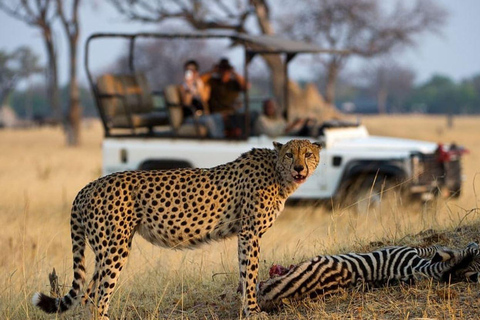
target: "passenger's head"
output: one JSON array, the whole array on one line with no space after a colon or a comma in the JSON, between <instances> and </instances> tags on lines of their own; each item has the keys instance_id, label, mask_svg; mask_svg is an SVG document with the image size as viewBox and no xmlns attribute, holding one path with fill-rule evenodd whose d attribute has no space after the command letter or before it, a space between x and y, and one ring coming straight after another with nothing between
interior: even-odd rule
<instances>
[{"instance_id":1,"label":"passenger's head","mask_svg":"<svg viewBox=\"0 0 480 320\"><path fill-rule=\"evenodd\" d=\"M198 78L198 71L199 67L197 62L194 60L188 60L184 65L184 76L186 81L193 81L197 76Z\"/></svg>"},{"instance_id":2,"label":"passenger's head","mask_svg":"<svg viewBox=\"0 0 480 320\"><path fill-rule=\"evenodd\" d=\"M198 72L199 66L196 60L188 60L184 65L184 70L191 70L197 72Z\"/></svg>"},{"instance_id":3,"label":"passenger's head","mask_svg":"<svg viewBox=\"0 0 480 320\"><path fill-rule=\"evenodd\" d=\"M233 68L228 59L226 58L221 58L219 63L218 65L218 69L221 71L231 71Z\"/></svg>"},{"instance_id":4,"label":"passenger's head","mask_svg":"<svg viewBox=\"0 0 480 320\"><path fill-rule=\"evenodd\" d=\"M227 81L230 79L230 76L233 70L233 66L232 66L227 58L221 58L217 66L218 72L219 72L222 79L222 80Z\"/></svg>"},{"instance_id":5,"label":"passenger's head","mask_svg":"<svg viewBox=\"0 0 480 320\"><path fill-rule=\"evenodd\" d=\"M263 101L263 111L266 116L272 117L277 115L277 106L276 102L272 99L267 99Z\"/></svg>"}]
</instances>

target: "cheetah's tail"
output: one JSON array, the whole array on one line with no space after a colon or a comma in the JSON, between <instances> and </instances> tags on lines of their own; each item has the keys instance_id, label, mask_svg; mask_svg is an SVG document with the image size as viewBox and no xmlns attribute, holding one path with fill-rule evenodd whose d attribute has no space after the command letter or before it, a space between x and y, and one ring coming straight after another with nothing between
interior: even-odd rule
<instances>
[{"instance_id":1,"label":"cheetah's tail","mask_svg":"<svg viewBox=\"0 0 480 320\"><path fill-rule=\"evenodd\" d=\"M68 294L61 298L56 298L48 296L40 292L35 293L32 298L33 305L37 306L42 310L47 313L55 313L59 312L60 313L66 311L72 307L77 301L76 297L74 295L77 293L72 288ZM73 297L71 296L73 292Z\"/></svg>"},{"instance_id":2,"label":"cheetah's tail","mask_svg":"<svg viewBox=\"0 0 480 320\"><path fill-rule=\"evenodd\" d=\"M85 283L85 255L84 255L86 240L83 225L75 220L76 215L72 212L71 227L72 246L73 256L73 264L74 278L72 282L72 288L65 296L57 298L48 296L42 293L38 292L33 295L32 300L33 305L37 306L46 313L60 313L68 310L75 305L81 300L81 291Z\"/></svg>"}]
</instances>

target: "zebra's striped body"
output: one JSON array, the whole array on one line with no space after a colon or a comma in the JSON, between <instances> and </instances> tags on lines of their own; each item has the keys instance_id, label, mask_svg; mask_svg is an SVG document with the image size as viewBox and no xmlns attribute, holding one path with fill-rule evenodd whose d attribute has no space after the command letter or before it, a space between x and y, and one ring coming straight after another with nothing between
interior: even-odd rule
<instances>
[{"instance_id":1,"label":"zebra's striped body","mask_svg":"<svg viewBox=\"0 0 480 320\"><path fill-rule=\"evenodd\" d=\"M270 279L260 284L258 297L260 305L263 309L267 309L274 303L284 298L300 299L305 298L314 298L338 292L343 288L349 287L359 283L376 286L388 284L397 281L410 282L419 276L428 276L440 281L444 279L445 274L453 267L461 262L467 256L478 255L478 250L474 248L467 248L463 250L452 250L435 246L424 248L403 247L388 247L367 253L350 253L346 254L318 256L291 268L286 274Z\"/></svg>"}]
</instances>

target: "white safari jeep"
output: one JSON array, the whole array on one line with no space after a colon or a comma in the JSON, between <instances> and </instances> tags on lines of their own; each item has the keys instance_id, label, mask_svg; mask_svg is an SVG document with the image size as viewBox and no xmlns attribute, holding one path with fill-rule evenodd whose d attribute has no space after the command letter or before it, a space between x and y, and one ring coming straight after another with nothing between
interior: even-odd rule
<instances>
[{"instance_id":1,"label":"white safari jeep","mask_svg":"<svg viewBox=\"0 0 480 320\"><path fill-rule=\"evenodd\" d=\"M88 77L105 130L105 138L103 142L103 174L127 170L145 170L187 167L211 167L233 160L242 153L253 148L271 148L273 140L266 136L255 136L251 134L253 120L257 114L249 109L249 90L243 93L243 112L238 114L237 136L221 139L206 138L205 129L199 123L183 124L182 109L179 100L177 87L173 85L157 91L152 90L144 73L135 70L134 48L137 38L160 39L172 39L225 38L243 46L245 57L244 74L248 81L248 64L256 54L279 54L285 56L285 101L288 101L288 62L299 53L329 53L310 44L265 36L251 36L242 34L196 33L181 34L163 33L141 33L137 34L93 34L86 43L85 64ZM328 122L320 125L309 139L322 142L324 147L321 153L321 162L313 176L292 195L291 199L314 199L346 206L356 204L357 209L363 209L365 204L374 205L382 199L384 192L389 191L408 198L414 197L427 200L436 195L459 197L461 190L461 159L463 148L453 145L439 145L429 142L371 136L363 125L354 123ZM129 72L122 74L102 74L94 79L89 69L89 46L92 41L106 38L121 38L130 43ZM158 94L163 102L160 108L155 107L154 98ZM285 142L296 137L288 136L273 139L280 142Z\"/></svg>"}]
</instances>

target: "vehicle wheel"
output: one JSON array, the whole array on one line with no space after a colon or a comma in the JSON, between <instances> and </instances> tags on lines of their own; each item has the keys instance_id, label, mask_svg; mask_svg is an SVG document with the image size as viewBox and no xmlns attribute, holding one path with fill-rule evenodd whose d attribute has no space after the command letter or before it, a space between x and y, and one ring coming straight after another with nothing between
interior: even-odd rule
<instances>
[{"instance_id":1,"label":"vehicle wheel","mask_svg":"<svg viewBox=\"0 0 480 320\"><path fill-rule=\"evenodd\" d=\"M391 178L385 177L368 176L363 179L358 180L349 187L347 197L348 201L347 202L350 208L358 214L368 213L366 212L380 210L384 203L395 201L398 199L395 194L397 192L393 190L394 184Z\"/></svg>"},{"instance_id":2,"label":"vehicle wheel","mask_svg":"<svg viewBox=\"0 0 480 320\"><path fill-rule=\"evenodd\" d=\"M450 196L454 198L458 198L461 194L461 181L462 177L461 170L461 164L459 160L446 163L446 174L445 185L447 189Z\"/></svg>"}]
</instances>

